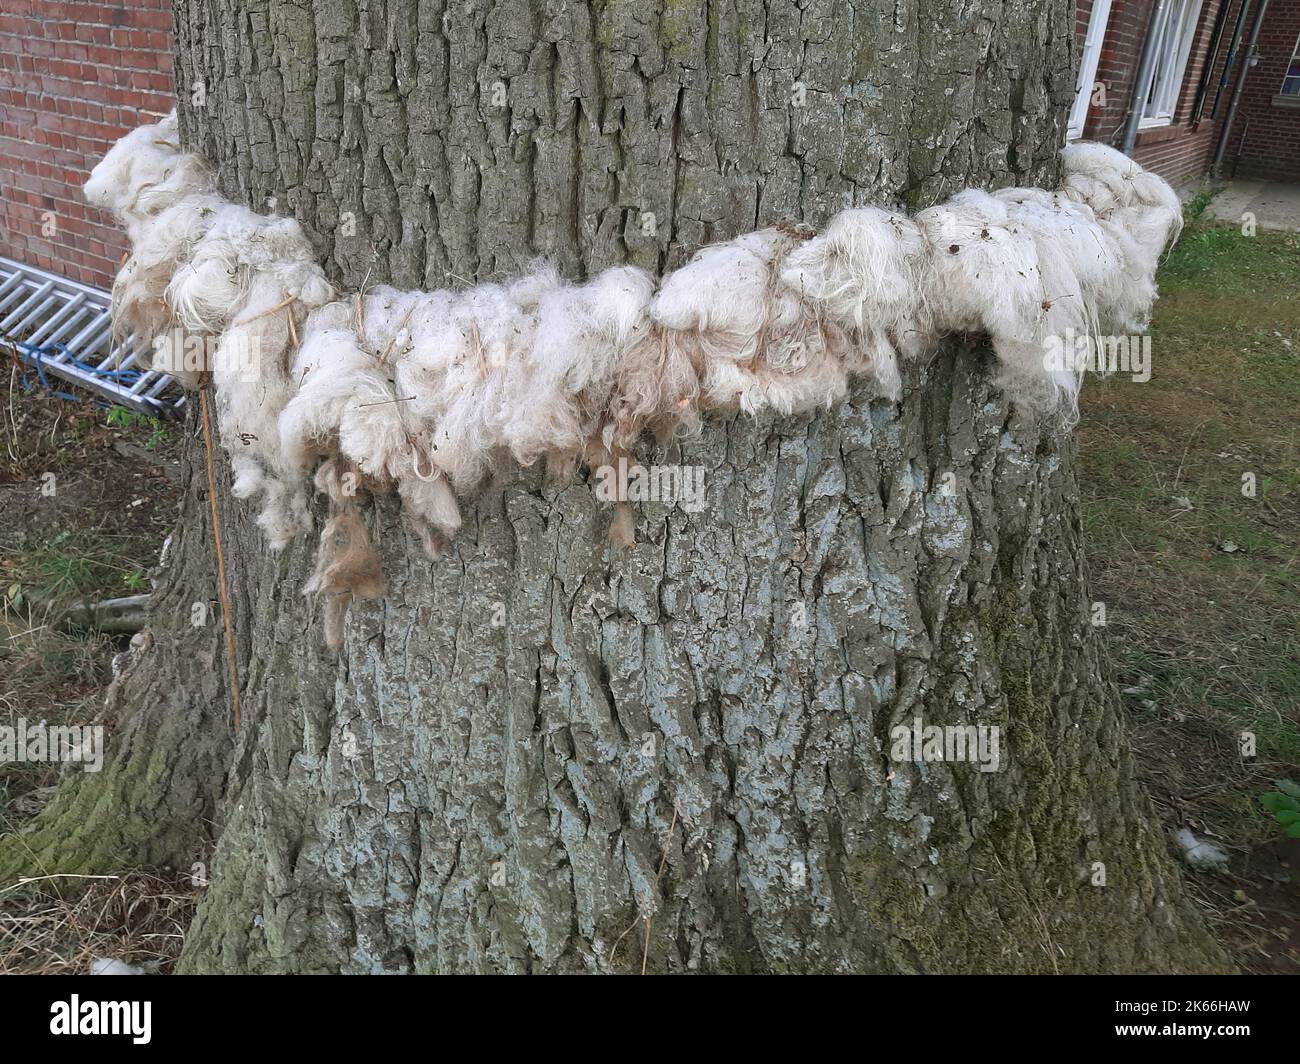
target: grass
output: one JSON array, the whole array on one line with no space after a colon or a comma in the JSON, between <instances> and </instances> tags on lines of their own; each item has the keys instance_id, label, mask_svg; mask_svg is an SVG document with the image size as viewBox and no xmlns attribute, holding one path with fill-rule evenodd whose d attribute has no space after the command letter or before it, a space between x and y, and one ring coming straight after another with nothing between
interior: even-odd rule
<instances>
[{"instance_id":1,"label":"grass","mask_svg":"<svg viewBox=\"0 0 1300 1064\"><path fill-rule=\"evenodd\" d=\"M28 602L38 605L85 597L111 597L133 593L146 587L145 575L172 520L175 492L163 472L176 458L183 440L177 427L122 408L67 402L23 387L19 365L9 366L8 393L2 404L3 448L0 452L0 600L19 610Z\"/></svg>"},{"instance_id":2,"label":"grass","mask_svg":"<svg viewBox=\"0 0 1300 1064\"><path fill-rule=\"evenodd\" d=\"M44 601L74 598L95 594L127 594L139 578L139 569L131 553L133 544L124 538L91 530L64 529L11 558L9 589L18 588L18 594Z\"/></svg>"},{"instance_id":3,"label":"grass","mask_svg":"<svg viewBox=\"0 0 1300 1064\"><path fill-rule=\"evenodd\" d=\"M1196 191L1184 204L1183 209L1185 223L1189 225L1199 220L1223 186L1215 181L1208 179L1203 179Z\"/></svg>"},{"instance_id":4,"label":"grass","mask_svg":"<svg viewBox=\"0 0 1300 1064\"><path fill-rule=\"evenodd\" d=\"M1297 778L1300 761L1300 437L1300 234L1243 235L1238 229L1195 223L1188 230L1161 269L1161 297L1152 326L1152 380L1140 385L1123 376L1085 383L1079 430L1084 513L1094 593L1108 603L1108 643L1130 706L1141 772L1169 826L1190 826L1235 852L1239 873L1276 841L1278 831L1256 799L1278 777ZM1240 743L1253 736L1256 755L1243 758Z\"/></svg>"},{"instance_id":5,"label":"grass","mask_svg":"<svg viewBox=\"0 0 1300 1064\"><path fill-rule=\"evenodd\" d=\"M182 430L124 410L62 400L23 388L18 366L9 366L7 394L0 392L0 725L85 725L97 721L114 653L124 649L125 641L62 626L63 607L74 599L115 597L145 590L163 539L173 522L179 487L162 468L180 456ZM155 964L165 972L175 957L197 893L187 878L129 873L97 881L57 877L0 888L0 972L86 973L95 956ZM21 760L0 766L0 835L16 830L44 807L59 778L61 764Z\"/></svg>"},{"instance_id":6,"label":"grass","mask_svg":"<svg viewBox=\"0 0 1300 1064\"><path fill-rule=\"evenodd\" d=\"M133 873L98 877L51 877L19 883L0 891L0 974L87 974L96 959L112 959L143 968L146 972L168 972L175 962L201 891L187 875Z\"/></svg>"}]
</instances>

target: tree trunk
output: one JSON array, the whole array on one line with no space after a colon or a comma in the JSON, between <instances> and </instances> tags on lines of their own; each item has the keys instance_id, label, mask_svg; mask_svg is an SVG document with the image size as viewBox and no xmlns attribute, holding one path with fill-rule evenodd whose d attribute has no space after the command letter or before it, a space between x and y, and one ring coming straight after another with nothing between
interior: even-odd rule
<instances>
[{"instance_id":1,"label":"tree trunk","mask_svg":"<svg viewBox=\"0 0 1300 1064\"><path fill-rule=\"evenodd\" d=\"M431 565L402 527L395 501L379 500L368 514L390 583L386 601L352 604L341 654L329 654L304 598L314 543L269 555L246 506L221 493L244 714L232 748L218 624L190 627L189 601L215 597L203 504L191 499L168 607L155 613L155 643L132 677L140 707L102 780L83 780L37 825L43 862L57 861L63 816L118 817L124 826L80 863L187 861L212 821L211 881L180 962L183 971L1185 971L1222 965L1133 778L1117 701L1089 615L1071 439L1012 410L990 383L988 353L952 343L912 377L898 406L858 388L832 411L784 419L713 418L698 438L644 450L641 462L704 467L708 502L698 514L653 503L638 508L633 551L607 544L608 513L583 481L551 485L532 469L494 483L475 503L447 557ZM965 185L1052 184L1073 83L1073 9L1063 0L904 3L686 2L494 2L177 0L184 135L216 163L228 196L296 214L338 282L433 288L498 277L543 252L575 279L616 262L671 269L700 245L785 219L818 224L850 203L927 205ZM891 759L891 729L915 720L1001 728L1001 767Z\"/></svg>"}]
</instances>

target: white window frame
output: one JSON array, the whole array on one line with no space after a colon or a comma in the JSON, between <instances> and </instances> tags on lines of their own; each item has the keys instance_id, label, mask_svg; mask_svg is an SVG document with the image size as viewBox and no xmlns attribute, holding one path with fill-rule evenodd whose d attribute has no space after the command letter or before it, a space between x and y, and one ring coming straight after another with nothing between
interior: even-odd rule
<instances>
[{"instance_id":1,"label":"white window frame","mask_svg":"<svg viewBox=\"0 0 1300 1064\"><path fill-rule=\"evenodd\" d=\"M1300 96L1300 78L1289 73L1291 67L1300 57L1300 38L1298 38L1294 49L1288 60L1282 83L1278 94L1285 97ZM1296 81L1297 83L1293 91L1287 92L1287 81Z\"/></svg>"},{"instance_id":2,"label":"white window frame","mask_svg":"<svg viewBox=\"0 0 1300 1064\"><path fill-rule=\"evenodd\" d=\"M1149 82L1145 89L1140 129L1171 125L1178 104L1187 64L1198 25L1202 0L1168 0L1151 30L1155 59Z\"/></svg>"},{"instance_id":3,"label":"white window frame","mask_svg":"<svg viewBox=\"0 0 1300 1064\"><path fill-rule=\"evenodd\" d=\"M1094 0L1090 15L1081 57L1074 101L1070 112L1067 129L1067 138L1073 140L1082 136L1086 124L1103 42L1109 19L1111 0Z\"/></svg>"}]
</instances>

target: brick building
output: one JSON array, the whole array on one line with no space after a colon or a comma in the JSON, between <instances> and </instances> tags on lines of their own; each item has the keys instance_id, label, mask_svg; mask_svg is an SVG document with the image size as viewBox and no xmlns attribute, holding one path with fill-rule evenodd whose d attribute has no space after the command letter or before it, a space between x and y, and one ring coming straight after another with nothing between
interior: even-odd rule
<instances>
[{"instance_id":1,"label":"brick building","mask_svg":"<svg viewBox=\"0 0 1300 1064\"><path fill-rule=\"evenodd\" d=\"M172 109L171 0L131 0L119 3L7 0L0 15L0 254L100 288L108 288L126 244L116 225L84 204L80 190L89 169L121 134ZM1158 55L1141 97L1142 115L1131 151L1137 160L1175 182L1201 175L1211 166L1260 0L1078 0L1076 28L1081 46L1080 91L1071 118L1071 134L1122 146L1144 41L1153 34ZM1270 0L1258 51L1227 146L1227 161L1243 174L1300 180L1300 0ZM1160 19L1151 25L1152 7L1163 2Z\"/></svg>"},{"instance_id":2,"label":"brick building","mask_svg":"<svg viewBox=\"0 0 1300 1064\"><path fill-rule=\"evenodd\" d=\"M1248 71L1241 103L1226 144L1225 164L1241 173L1300 180L1300 62L1295 56L1300 29L1300 0L1269 0L1258 43L1255 65L1250 65L1249 43L1261 0L1078 0L1076 32L1081 43L1080 88L1070 120L1070 134L1123 148L1131 108L1141 110L1130 152L1138 162L1176 183L1205 174L1213 164L1238 77L1245 65ZM1136 87L1144 43L1152 40L1152 64L1144 86Z\"/></svg>"},{"instance_id":3,"label":"brick building","mask_svg":"<svg viewBox=\"0 0 1300 1064\"><path fill-rule=\"evenodd\" d=\"M1248 80L1237 119L1228 143L1228 160L1239 159L1236 171L1244 176L1266 177L1293 182L1300 181L1300 0L1271 0L1259 40L1259 59Z\"/></svg>"},{"instance_id":4,"label":"brick building","mask_svg":"<svg viewBox=\"0 0 1300 1064\"><path fill-rule=\"evenodd\" d=\"M90 168L122 134L174 107L171 45L173 24L170 0L132 0L128 3L62 2L58 0L5 0L0 16L0 254L99 288L109 287L126 243L117 223L86 205L80 191Z\"/></svg>"}]
</instances>

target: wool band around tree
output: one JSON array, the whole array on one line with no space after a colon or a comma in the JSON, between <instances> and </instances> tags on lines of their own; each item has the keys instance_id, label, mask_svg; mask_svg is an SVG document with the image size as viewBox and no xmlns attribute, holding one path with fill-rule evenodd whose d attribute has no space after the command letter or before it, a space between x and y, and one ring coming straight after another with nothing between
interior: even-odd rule
<instances>
[{"instance_id":1,"label":"wool band around tree","mask_svg":"<svg viewBox=\"0 0 1300 1064\"><path fill-rule=\"evenodd\" d=\"M1073 422L1083 367L1061 356L1062 339L1142 332L1150 318L1158 259L1183 226L1179 199L1166 182L1108 146L1077 142L1063 149L1061 188L968 189L913 216L871 207L844 209L819 232L782 224L699 250L687 264L659 279L631 266L608 269L582 284L568 282L544 259L512 280L428 293L377 286L342 294L329 281L295 219L261 215L221 197L206 161L181 149L175 113L122 137L84 185L87 201L119 218L133 247L113 285L115 325L160 368L191 388L211 372L221 443L232 465L234 496L261 500L259 524L275 550L311 531L308 482L330 499L314 572L305 590L326 597L326 641L341 645L343 612L353 597L381 597L386 584L358 507L360 497L394 490L427 555L436 560L461 525L461 502L473 496L494 469L539 461L560 472L618 462L649 431L662 437L693 432L711 410L784 415L830 406L846 395L850 378L865 377L891 402L902 398L901 364L921 360L951 333L986 333L998 358L999 383L1015 403ZM631 546L631 513L620 502L610 536ZM197 339L204 357L192 364L183 355Z\"/></svg>"}]
</instances>

